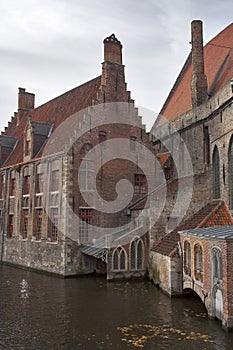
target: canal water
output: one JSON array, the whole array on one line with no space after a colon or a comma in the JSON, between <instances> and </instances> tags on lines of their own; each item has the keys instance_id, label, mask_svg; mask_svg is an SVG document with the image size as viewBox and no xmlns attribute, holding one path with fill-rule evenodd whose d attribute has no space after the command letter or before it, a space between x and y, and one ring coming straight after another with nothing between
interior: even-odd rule
<instances>
[{"instance_id":1,"label":"canal water","mask_svg":"<svg viewBox=\"0 0 233 350\"><path fill-rule=\"evenodd\" d=\"M147 350L170 350L174 349L185 350L233 350L233 334L224 332L218 322L208 319L203 305L199 299L181 298L170 299L149 282L145 281L124 283L120 282L107 283L103 277L91 277L64 279L41 274L8 266L0 265L0 350L96 350L100 349L107 350L119 350L143 348Z\"/></svg>"}]
</instances>

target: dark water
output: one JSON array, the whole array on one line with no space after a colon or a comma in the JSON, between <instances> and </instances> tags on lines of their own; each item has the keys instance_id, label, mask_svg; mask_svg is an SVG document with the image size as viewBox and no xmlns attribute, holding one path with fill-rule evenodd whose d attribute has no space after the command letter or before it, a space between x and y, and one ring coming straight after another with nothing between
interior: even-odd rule
<instances>
[{"instance_id":1,"label":"dark water","mask_svg":"<svg viewBox=\"0 0 233 350\"><path fill-rule=\"evenodd\" d=\"M48 350L74 350L117 349L121 350L143 348L149 350L155 349L204 350L233 350L233 334L224 332L216 321L212 321L207 318L204 307L198 299L170 299L148 282L108 283L101 277L62 279L10 267L0 265L0 350L39 350L43 349Z\"/></svg>"}]
</instances>

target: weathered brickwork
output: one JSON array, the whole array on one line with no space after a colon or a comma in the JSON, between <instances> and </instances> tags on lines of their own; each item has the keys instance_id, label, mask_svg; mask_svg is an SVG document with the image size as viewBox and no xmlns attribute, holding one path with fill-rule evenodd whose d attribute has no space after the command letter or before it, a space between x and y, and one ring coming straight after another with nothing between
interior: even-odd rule
<instances>
[{"instance_id":1,"label":"weathered brickwork","mask_svg":"<svg viewBox=\"0 0 233 350\"><path fill-rule=\"evenodd\" d=\"M106 201L109 205L117 199L117 183L122 180L127 180L135 187L135 176L143 175L143 171L138 165L140 156L136 149L137 143L153 151L147 133L126 85L124 69L122 62L122 44L112 35L104 40L104 59L101 76L94 79L34 109L34 94L29 93L23 88L19 88L18 101L18 110L2 134L3 146L0 147L1 156L8 146L9 151L1 160L2 167L0 171L1 181L0 211L1 223L1 261L65 276L95 272L107 274L109 279L121 276L127 277L144 275L147 268L149 242L147 236L139 231L122 245L110 247L106 253L104 247L100 255L83 253L83 246L91 246L101 239L99 229L117 229L131 221L124 208L110 214L98 208L98 196ZM108 142L119 140L115 150L120 147L121 139L127 141L121 153L106 162L105 157L108 151ZM146 193L146 182L142 192L133 192L132 203ZM94 154L94 159L89 159L88 152L99 147L100 151ZM94 187L89 187L95 182L98 195L94 196ZM154 164L152 164L150 178L154 179ZM121 255L121 251L114 253L117 248L124 249L125 255ZM131 154L131 160L127 159L127 154ZM133 232L134 226L127 228Z\"/></svg>"},{"instance_id":2,"label":"weathered brickwork","mask_svg":"<svg viewBox=\"0 0 233 350\"><path fill-rule=\"evenodd\" d=\"M185 270L185 266L183 266L184 281L183 286L184 290L187 288L195 291L202 300L208 310L208 314L212 317L219 317L224 327L233 328L232 289L233 288L232 281L232 272L233 274L232 264L229 264L232 258L232 240L212 238L200 238L196 236L188 235L181 233L180 238L182 249L185 255L185 242L189 243L191 248L190 263L191 268L188 274ZM218 269L222 269L219 277L213 275L214 264L211 252L215 249L221 253L221 263ZM202 271L200 271L202 277L200 279L195 269L196 262L195 261L195 248L198 244L202 250ZM222 304L220 310L216 308L220 305L216 305L216 294L219 292L222 297ZM218 234L221 236L221 227Z\"/></svg>"}]
</instances>

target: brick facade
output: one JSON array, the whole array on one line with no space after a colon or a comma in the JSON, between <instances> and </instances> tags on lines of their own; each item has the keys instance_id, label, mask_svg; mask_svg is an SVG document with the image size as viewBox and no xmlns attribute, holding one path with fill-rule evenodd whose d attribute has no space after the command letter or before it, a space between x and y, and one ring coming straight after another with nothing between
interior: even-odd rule
<instances>
[{"instance_id":1,"label":"brick facade","mask_svg":"<svg viewBox=\"0 0 233 350\"><path fill-rule=\"evenodd\" d=\"M109 207L117 198L117 183L122 180L130 182L133 189L135 185L135 174L140 175L144 173L139 164L139 156L135 145L140 144L152 150L148 135L126 86L124 68L122 61L122 45L114 34L104 40L104 61L102 65L102 75L34 109L34 95L20 87L18 98L18 110L0 137L11 147L8 157L3 161L0 176L4 180L0 202L1 208L1 261L65 276L95 272L105 273L111 279L120 275L128 277L137 274L141 276L146 272L149 243L145 232L139 232L119 245L119 249L125 249L127 264L124 268L113 266L114 253L118 246L108 247L107 257L88 255L86 247L95 247L106 233L116 231L128 224L128 231L134 232L135 227L130 225L130 217L126 215L126 207L110 212L101 209L98 198L102 198ZM144 263L137 266L130 265L134 252L130 250L135 238L141 240L138 259ZM135 202L143 194L134 192L130 201ZM112 155L107 159L111 142L115 142ZM154 178L154 164L148 177ZM88 159L93 149L94 157ZM97 195L93 196L96 183ZM121 200L128 196L126 191Z\"/></svg>"}]
</instances>

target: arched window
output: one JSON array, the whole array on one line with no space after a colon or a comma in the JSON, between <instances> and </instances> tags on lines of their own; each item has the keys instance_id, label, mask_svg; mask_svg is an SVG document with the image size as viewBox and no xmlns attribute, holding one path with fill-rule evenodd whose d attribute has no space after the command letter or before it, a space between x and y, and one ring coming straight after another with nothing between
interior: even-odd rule
<instances>
[{"instance_id":1,"label":"arched window","mask_svg":"<svg viewBox=\"0 0 233 350\"><path fill-rule=\"evenodd\" d=\"M211 252L211 260L212 274L212 278L218 280L222 280L222 255L221 251L218 247L214 247Z\"/></svg>"},{"instance_id":2,"label":"arched window","mask_svg":"<svg viewBox=\"0 0 233 350\"><path fill-rule=\"evenodd\" d=\"M184 246L184 270L185 274L189 275L190 277L191 275L191 247L189 242L187 241L185 241Z\"/></svg>"},{"instance_id":3,"label":"arched window","mask_svg":"<svg viewBox=\"0 0 233 350\"><path fill-rule=\"evenodd\" d=\"M131 270L138 270L143 269L144 261L144 245L142 239L140 239L137 237L131 242L130 249L130 266Z\"/></svg>"},{"instance_id":4,"label":"arched window","mask_svg":"<svg viewBox=\"0 0 233 350\"><path fill-rule=\"evenodd\" d=\"M217 146L215 146L213 154L213 198L216 199L220 198L220 167L219 152Z\"/></svg>"},{"instance_id":5,"label":"arched window","mask_svg":"<svg viewBox=\"0 0 233 350\"><path fill-rule=\"evenodd\" d=\"M228 155L229 179L229 190L230 198L229 205L230 209L233 209L233 137L232 135L230 142L229 148Z\"/></svg>"},{"instance_id":6,"label":"arched window","mask_svg":"<svg viewBox=\"0 0 233 350\"><path fill-rule=\"evenodd\" d=\"M94 179L95 181L94 166L94 161L90 155L88 156L89 151L94 147L89 143L85 143L82 147L80 151L80 160L79 177L78 181L79 187L81 191L92 191L94 188L95 184Z\"/></svg>"},{"instance_id":7,"label":"arched window","mask_svg":"<svg viewBox=\"0 0 233 350\"><path fill-rule=\"evenodd\" d=\"M204 131L204 162L207 164L211 163L210 162L210 138L209 133L208 126L204 126L203 133Z\"/></svg>"},{"instance_id":8,"label":"arched window","mask_svg":"<svg viewBox=\"0 0 233 350\"><path fill-rule=\"evenodd\" d=\"M194 263L195 275L195 279L198 281L203 282L203 255L202 246L201 248L200 244L196 244L194 248Z\"/></svg>"},{"instance_id":9,"label":"arched window","mask_svg":"<svg viewBox=\"0 0 233 350\"><path fill-rule=\"evenodd\" d=\"M119 247L115 249L113 253L112 264L113 271L114 270L126 270L126 254L125 250L121 247Z\"/></svg>"}]
</instances>

